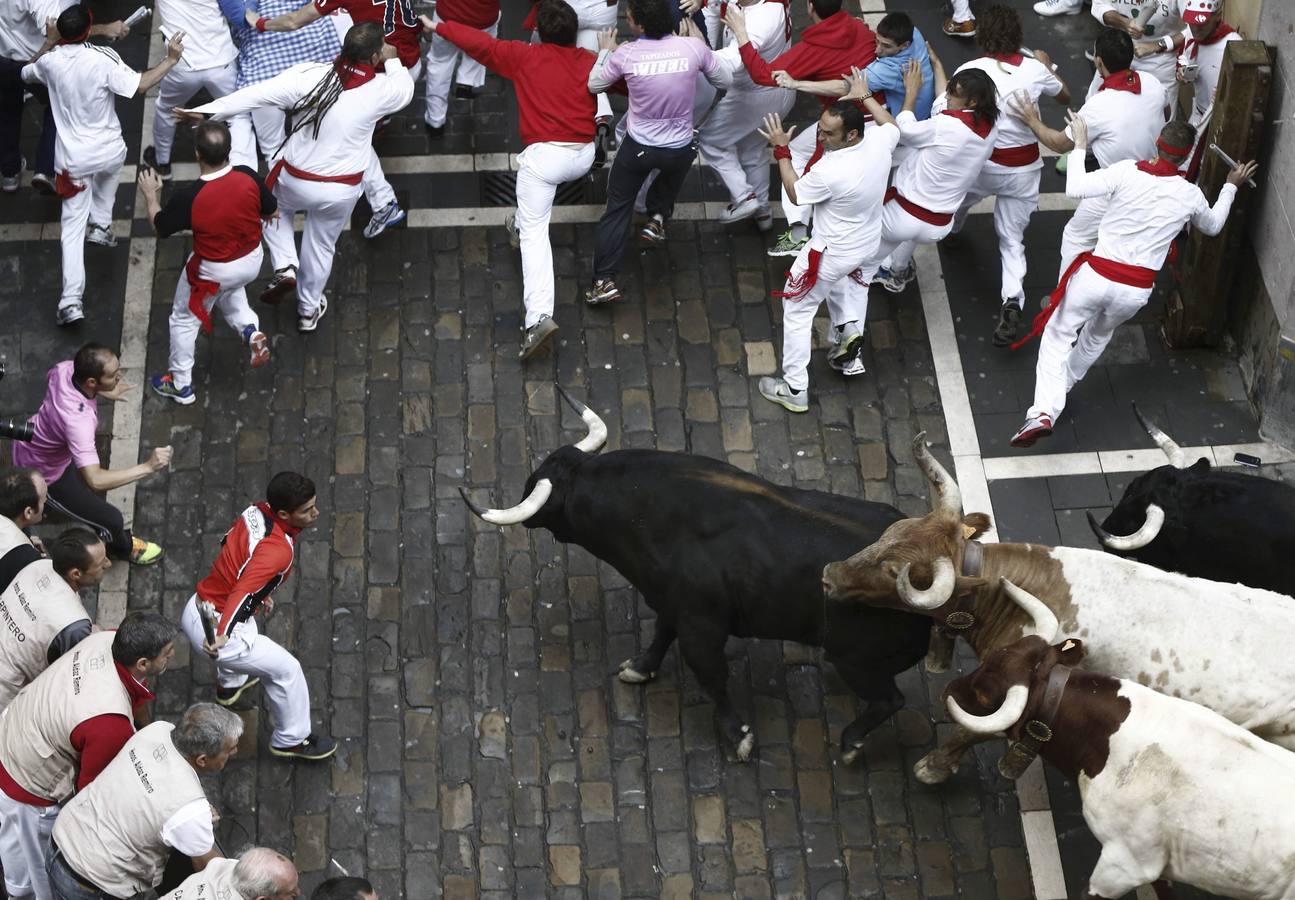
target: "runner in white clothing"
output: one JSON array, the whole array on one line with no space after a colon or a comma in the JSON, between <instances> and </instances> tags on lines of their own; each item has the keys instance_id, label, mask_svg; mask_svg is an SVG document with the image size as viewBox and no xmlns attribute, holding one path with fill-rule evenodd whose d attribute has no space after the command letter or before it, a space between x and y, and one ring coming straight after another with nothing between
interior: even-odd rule
<instances>
[{"instance_id":1,"label":"runner in white clothing","mask_svg":"<svg viewBox=\"0 0 1295 900\"><path fill-rule=\"evenodd\" d=\"M236 90L238 52L230 36L230 31L217 0L156 0L155 15L164 38L181 31L189 38L187 51L181 62L169 71L161 81L154 114L153 145L145 148L143 158L165 181L171 178L171 155L176 123L170 112L174 107L186 105L202 88L217 99ZM244 116L230 121L229 128L233 143L230 157L233 164L256 168L258 164L250 117Z\"/></svg>"},{"instance_id":2,"label":"runner in white clothing","mask_svg":"<svg viewBox=\"0 0 1295 900\"><path fill-rule=\"evenodd\" d=\"M859 88L823 111L816 126L826 152L806 175L797 178L788 145L795 128L785 132L777 114L766 118L764 134L772 145L784 191L794 203L813 206L815 232L794 260L783 291L774 294L783 298L783 377L761 377L757 386L762 396L794 413L808 412L808 376L813 320L823 300L833 307L832 322L865 321L868 283L862 276L859 267L875 257L882 230L882 203L892 156L901 136L893 117L865 91L859 70L854 68L854 82ZM865 116L854 101L861 100L878 125L865 131ZM861 360L854 358L857 365L846 369L847 374L863 373ZM862 340L854 345L861 351Z\"/></svg>"},{"instance_id":3,"label":"runner in white clothing","mask_svg":"<svg viewBox=\"0 0 1295 900\"><path fill-rule=\"evenodd\" d=\"M1102 87L1085 103L1080 112L1087 130L1087 145L1099 166L1104 168L1126 159L1146 159L1154 156L1156 138L1164 122L1164 90L1154 77L1129 70L1133 55L1132 39L1124 31L1109 27L1100 32L1094 44L1095 63L1102 78ZM1106 197L1096 196L1082 199L1063 232L1059 270L1063 274L1075 257L1095 246L1099 227L1106 209ZM1054 130L1043 123L1036 108L1015 97L1008 100L1009 112L1026 124L1044 145L1059 153L1069 153L1075 146L1069 126L1065 131ZM1084 160L1083 156L1072 156L1071 163Z\"/></svg>"},{"instance_id":4,"label":"runner in white clothing","mask_svg":"<svg viewBox=\"0 0 1295 900\"><path fill-rule=\"evenodd\" d=\"M902 135L901 144L916 151L906 154L897 169L884 203L882 237L878 250L880 268L864 268L865 282L876 280L889 292L900 293L915 276L912 258L917 243L935 243L947 235L952 227L953 219L994 148L997 135L996 124L999 117L994 82L980 69L963 69L946 82L940 61L932 56L937 96L930 119L918 122L912 112L923 80L920 65L913 59L904 71L905 103L896 120Z\"/></svg>"},{"instance_id":5,"label":"runner in white clothing","mask_svg":"<svg viewBox=\"0 0 1295 900\"><path fill-rule=\"evenodd\" d=\"M699 151L724 182L730 194L730 204L717 216L721 222L732 223L755 216L761 231L772 229L772 218L769 214L769 153L766 141L758 130L766 115L786 116L794 103L795 92L783 88L758 85L752 81L742 61L737 41L732 31L724 28L725 47L716 53L716 58L733 72L733 83L703 123L699 132ZM792 27L786 0L739 0L744 12L746 29L750 42L760 57L769 62L785 52L791 43Z\"/></svg>"},{"instance_id":6,"label":"runner in white clothing","mask_svg":"<svg viewBox=\"0 0 1295 900\"><path fill-rule=\"evenodd\" d=\"M1105 25L1126 31L1134 41L1135 56L1131 66L1134 71L1153 75L1166 90L1166 105L1172 110L1176 108L1178 84L1175 74L1175 60L1182 41L1183 24L1179 7L1182 0L1094 0L1091 11L1094 18ZM1095 72L1087 94L1091 97L1100 88L1101 76Z\"/></svg>"},{"instance_id":7,"label":"runner in white clothing","mask_svg":"<svg viewBox=\"0 0 1295 900\"><path fill-rule=\"evenodd\" d=\"M339 58L333 63L306 63L291 67L280 75L191 110L176 109L176 115L198 121L205 114L223 121L265 105L285 108L292 121L283 154L266 180L278 200L280 215L264 233L275 258L289 258L298 273L296 286L299 332L314 332L328 307L323 290L330 274L337 241L361 193L361 182L372 155L373 128L382 117L401 110L412 100L414 80L397 58L397 48L384 42L382 28L374 22L362 22L348 30ZM307 212L300 259L297 254L292 223L297 210ZM384 67L385 76L377 76L377 66Z\"/></svg>"},{"instance_id":8,"label":"runner in white clothing","mask_svg":"<svg viewBox=\"0 0 1295 900\"><path fill-rule=\"evenodd\" d=\"M144 95L180 60L183 50L183 31L172 35L167 46L167 56L155 67L142 74L127 66L113 49L85 43L93 22L87 7L80 5L67 8L59 15L56 25L61 43L21 70L23 81L43 84L49 89L51 106L57 127L55 151L56 189L61 197L62 292L56 319L58 325L68 325L84 319L83 296L85 286L84 241L111 247L117 245L112 230L112 213L119 173L127 153L115 107L114 96L131 97Z\"/></svg>"},{"instance_id":9,"label":"runner in white clothing","mask_svg":"<svg viewBox=\"0 0 1295 900\"><path fill-rule=\"evenodd\" d=\"M1064 408L1068 392L1082 378L1104 350L1116 328L1144 306L1173 239L1189 223L1210 236L1222 230L1238 187L1258 170L1254 162L1242 163L1232 170L1212 207L1198 188L1179 176L1179 168L1191 148L1192 128L1178 121L1164 126L1156 142L1157 154L1151 161L1126 160L1089 174L1081 163L1088 138L1083 117L1074 114L1070 123L1075 145L1067 172L1066 195L1077 198L1104 198L1109 200L1100 225L1095 249L1080 254L1067 269L1029 335L1013 348L1041 333L1034 399L1025 423L1010 441L1016 447L1028 447L1052 433L1053 425Z\"/></svg>"},{"instance_id":10,"label":"runner in white clothing","mask_svg":"<svg viewBox=\"0 0 1295 900\"><path fill-rule=\"evenodd\" d=\"M1242 39L1241 35L1224 20L1221 0L1180 0L1183 4L1182 17L1187 26L1180 32L1181 52L1177 58L1176 80L1180 83L1193 85L1193 103L1188 122L1196 131L1196 140L1193 152L1184 166L1184 171L1189 180L1195 181L1198 173L1206 136L1210 124L1227 44Z\"/></svg>"},{"instance_id":11,"label":"runner in white clothing","mask_svg":"<svg viewBox=\"0 0 1295 900\"><path fill-rule=\"evenodd\" d=\"M1023 237L1033 212L1037 210L1042 162L1037 139L1025 124L1011 116L999 116L993 150L954 216L952 234L959 233L971 208L985 197L995 196L994 224L999 243L1002 270L1000 295L1002 303L993 340L994 346L1005 346L1014 340L1024 303L1023 280L1027 269ZM983 10L978 21L976 42L986 55L965 63L956 71L981 70L992 80L1001 99L1021 94L1019 102L1035 105L1041 96L1050 96L1063 106L1069 102L1069 92L1046 53L1036 49L1031 57L1021 53L1022 27L1017 11L1001 4Z\"/></svg>"}]
</instances>

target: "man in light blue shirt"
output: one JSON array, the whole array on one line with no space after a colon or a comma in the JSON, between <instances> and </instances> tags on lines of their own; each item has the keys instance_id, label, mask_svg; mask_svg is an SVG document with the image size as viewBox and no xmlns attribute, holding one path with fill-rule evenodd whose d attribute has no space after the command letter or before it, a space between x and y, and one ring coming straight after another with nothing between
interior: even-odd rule
<instances>
[{"instance_id":1,"label":"man in light blue shirt","mask_svg":"<svg viewBox=\"0 0 1295 900\"><path fill-rule=\"evenodd\" d=\"M878 24L876 30L876 60L865 68L869 91L884 92L886 108L896 116L904 105L905 95L903 72L910 60L917 59L922 67L923 81L913 113L919 121L929 118L934 97L934 79L926 42L908 15L902 12L894 12L886 15Z\"/></svg>"}]
</instances>

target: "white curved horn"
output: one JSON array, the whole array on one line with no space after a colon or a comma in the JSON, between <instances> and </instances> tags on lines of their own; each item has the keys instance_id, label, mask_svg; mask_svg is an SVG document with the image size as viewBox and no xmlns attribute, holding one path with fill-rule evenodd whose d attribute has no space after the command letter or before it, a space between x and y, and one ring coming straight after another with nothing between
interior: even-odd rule
<instances>
[{"instance_id":1,"label":"white curved horn","mask_svg":"<svg viewBox=\"0 0 1295 900\"><path fill-rule=\"evenodd\" d=\"M908 605L917 609L928 610L936 609L947 603L953 594L956 582L956 575L952 560L948 557L938 557L934 563L934 575L930 587L924 590L919 590L913 587L909 579L911 564L905 564L896 577L896 587L899 597Z\"/></svg>"},{"instance_id":2,"label":"white curved horn","mask_svg":"<svg viewBox=\"0 0 1295 900\"><path fill-rule=\"evenodd\" d=\"M573 445L584 453L594 453L605 444L608 432L605 423L591 408L575 399L560 386L555 384L556 389L562 397L581 417L588 429L586 437Z\"/></svg>"},{"instance_id":3,"label":"white curved horn","mask_svg":"<svg viewBox=\"0 0 1295 900\"><path fill-rule=\"evenodd\" d=\"M1133 411L1139 422L1147 433L1157 444L1167 457L1170 465L1176 468L1182 468L1185 461L1185 454L1181 447L1171 438L1142 414L1136 403L1132 403Z\"/></svg>"},{"instance_id":4,"label":"white curved horn","mask_svg":"<svg viewBox=\"0 0 1295 900\"><path fill-rule=\"evenodd\" d=\"M937 499L936 511L948 512L959 518L962 514L962 503L960 490L956 482L931 453L925 439L926 431L918 433L913 440L912 446L916 462L931 483Z\"/></svg>"},{"instance_id":5,"label":"white curved horn","mask_svg":"<svg viewBox=\"0 0 1295 900\"><path fill-rule=\"evenodd\" d=\"M1004 578L1000 578L1000 585L1012 600L1030 615L1033 623L1032 627L1025 629L1023 636L1038 635L1050 644L1055 640L1060 629L1059 622L1051 610L1038 598Z\"/></svg>"},{"instance_id":6,"label":"white curved horn","mask_svg":"<svg viewBox=\"0 0 1295 900\"><path fill-rule=\"evenodd\" d=\"M552 482L548 479L541 479L535 485L527 497L516 506L505 509L493 509L480 507L471 500L464 489L460 487L460 492L472 512L487 522L497 525L507 525L523 523L542 508L552 493Z\"/></svg>"},{"instance_id":7,"label":"white curved horn","mask_svg":"<svg viewBox=\"0 0 1295 900\"><path fill-rule=\"evenodd\" d=\"M1025 685L1013 685L1008 690L1004 700L997 711L985 716L978 716L968 713L962 709L951 694L946 700L946 705L950 715L957 724L970 731L988 734L1004 732L1019 720L1025 709L1029 696L1029 687Z\"/></svg>"},{"instance_id":8,"label":"white curved horn","mask_svg":"<svg viewBox=\"0 0 1295 900\"><path fill-rule=\"evenodd\" d=\"M1098 527L1099 536L1104 546L1117 551L1126 551L1139 549L1151 543L1159 534L1165 521L1165 512L1158 504L1148 503L1146 511L1145 520L1142 526L1132 534L1123 536L1110 534Z\"/></svg>"}]
</instances>

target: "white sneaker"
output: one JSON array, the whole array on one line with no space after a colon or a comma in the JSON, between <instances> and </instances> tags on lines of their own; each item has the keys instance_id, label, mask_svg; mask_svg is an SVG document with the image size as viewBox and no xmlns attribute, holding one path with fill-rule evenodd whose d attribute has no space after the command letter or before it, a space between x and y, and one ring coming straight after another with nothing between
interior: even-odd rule
<instances>
[{"instance_id":1,"label":"white sneaker","mask_svg":"<svg viewBox=\"0 0 1295 900\"><path fill-rule=\"evenodd\" d=\"M27 160L24 158L20 160L20 166L17 172L12 175L7 175L3 176L0 188L4 193L13 193L18 191L21 184L22 177L27 165Z\"/></svg>"},{"instance_id":2,"label":"white sneaker","mask_svg":"<svg viewBox=\"0 0 1295 900\"><path fill-rule=\"evenodd\" d=\"M885 268L879 269L874 280L889 292L898 294L903 292L906 287L915 277L915 267L911 262L905 270L897 271Z\"/></svg>"},{"instance_id":3,"label":"white sneaker","mask_svg":"<svg viewBox=\"0 0 1295 900\"><path fill-rule=\"evenodd\" d=\"M407 216L406 212L399 207L398 201L393 200L383 208L374 212L370 221L366 226L363 232L365 238L370 239L377 237L385 230L399 224L405 220Z\"/></svg>"},{"instance_id":4,"label":"white sneaker","mask_svg":"<svg viewBox=\"0 0 1295 900\"><path fill-rule=\"evenodd\" d=\"M828 355L829 366L835 370L844 372L851 362L861 356L862 346L862 334L857 322L853 321L833 329L833 346Z\"/></svg>"},{"instance_id":5,"label":"white sneaker","mask_svg":"<svg viewBox=\"0 0 1295 900\"><path fill-rule=\"evenodd\" d=\"M796 391L790 388L783 378L766 377L759 378L758 387L760 394L768 400L781 406L791 412L798 413L804 413L808 411L808 390Z\"/></svg>"},{"instance_id":6,"label":"white sneaker","mask_svg":"<svg viewBox=\"0 0 1295 900\"><path fill-rule=\"evenodd\" d=\"M1082 8L1082 0L1040 0L1033 5L1033 10L1041 16L1050 17L1065 15L1075 15L1080 13Z\"/></svg>"},{"instance_id":7,"label":"white sneaker","mask_svg":"<svg viewBox=\"0 0 1295 900\"><path fill-rule=\"evenodd\" d=\"M505 219L504 226L508 236L510 247L515 250L520 249L520 236L515 213L509 213Z\"/></svg>"},{"instance_id":8,"label":"white sneaker","mask_svg":"<svg viewBox=\"0 0 1295 900\"><path fill-rule=\"evenodd\" d=\"M316 330L320 321L326 312L328 307L328 302L325 296L321 295L318 306L312 314L303 316L299 316L298 328L299 332L305 333L312 332Z\"/></svg>"},{"instance_id":9,"label":"white sneaker","mask_svg":"<svg viewBox=\"0 0 1295 900\"><path fill-rule=\"evenodd\" d=\"M754 222L759 232L763 233L767 233L771 231L773 227L773 219L771 210L768 203L760 206L754 216Z\"/></svg>"},{"instance_id":10,"label":"white sneaker","mask_svg":"<svg viewBox=\"0 0 1295 900\"><path fill-rule=\"evenodd\" d=\"M755 194L751 193L737 203L730 203L718 216L718 220L726 224L738 222L756 215L759 211L761 206Z\"/></svg>"},{"instance_id":11,"label":"white sneaker","mask_svg":"<svg viewBox=\"0 0 1295 900\"><path fill-rule=\"evenodd\" d=\"M115 247L117 244L117 239L110 229L93 223L88 223L85 241L107 247Z\"/></svg>"}]
</instances>

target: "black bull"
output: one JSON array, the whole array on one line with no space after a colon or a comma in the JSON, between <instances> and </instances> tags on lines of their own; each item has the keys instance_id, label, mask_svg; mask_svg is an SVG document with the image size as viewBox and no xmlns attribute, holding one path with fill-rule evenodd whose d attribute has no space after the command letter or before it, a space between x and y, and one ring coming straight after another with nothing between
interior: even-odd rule
<instances>
[{"instance_id":1,"label":"black bull","mask_svg":"<svg viewBox=\"0 0 1295 900\"><path fill-rule=\"evenodd\" d=\"M1184 450L1133 407L1136 415L1170 461L1132 481L1111 513L1099 526L1090 512L1088 521L1107 550L1170 571L1226 583L1239 583L1295 596L1295 487L1253 475L1214 469L1206 458L1184 468Z\"/></svg>"},{"instance_id":2,"label":"black bull","mask_svg":"<svg viewBox=\"0 0 1295 900\"><path fill-rule=\"evenodd\" d=\"M856 759L866 734L903 706L894 676L916 664L927 650L930 627L926 617L854 604L825 604L821 584L822 567L873 543L902 513L889 505L775 485L723 462L704 457L650 450L623 450L595 456L606 429L594 413L562 393L590 425L591 437L551 453L532 474L526 484L527 499L512 511L482 510L463 494L475 513L488 521L550 530L558 541L577 544L616 569L636 587L657 617L651 646L621 665L620 677L627 682L644 682L656 674L668 649L677 638L683 658L715 704L715 721L721 735L745 761L754 746L754 734L734 709L728 695L725 644L728 635L792 641L823 647L827 658L864 702L862 713L842 731L841 745L845 763Z\"/></svg>"}]
</instances>

